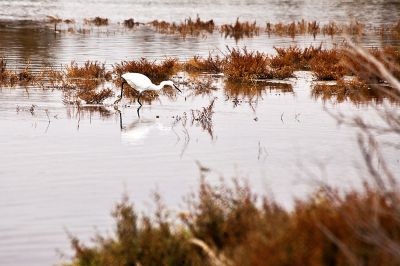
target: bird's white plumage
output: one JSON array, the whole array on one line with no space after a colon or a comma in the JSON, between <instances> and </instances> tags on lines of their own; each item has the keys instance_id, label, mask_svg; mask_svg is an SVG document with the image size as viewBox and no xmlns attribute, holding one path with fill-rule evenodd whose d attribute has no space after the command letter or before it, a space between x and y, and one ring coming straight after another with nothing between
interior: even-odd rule
<instances>
[{"instance_id":1,"label":"bird's white plumage","mask_svg":"<svg viewBox=\"0 0 400 266\"><path fill-rule=\"evenodd\" d=\"M138 73L126 73L121 76L132 88L133 88L140 92L142 92L146 90L153 89L154 85L150 79L146 76L142 74Z\"/></svg>"},{"instance_id":2,"label":"bird's white plumage","mask_svg":"<svg viewBox=\"0 0 400 266\"><path fill-rule=\"evenodd\" d=\"M151 80L146 76L140 73L126 73L122 75L121 74L122 79L127 83L133 88L139 92L138 101L138 102L142 107L142 103L140 101L140 97L143 92L147 90L160 90L165 86L169 86L173 87L180 92L182 91L170 80L164 81L163 81L158 85L153 84ZM117 100L113 103L116 104L122 99L123 93L123 89L124 81L121 85L121 93Z\"/></svg>"}]
</instances>

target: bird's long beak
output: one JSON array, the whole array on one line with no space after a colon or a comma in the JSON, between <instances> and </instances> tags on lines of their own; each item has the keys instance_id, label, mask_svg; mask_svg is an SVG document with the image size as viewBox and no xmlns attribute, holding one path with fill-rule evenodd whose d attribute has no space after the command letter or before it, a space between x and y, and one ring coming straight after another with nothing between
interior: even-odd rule
<instances>
[{"instance_id":1,"label":"bird's long beak","mask_svg":"<svg viewBox=\"0 0 400 266\"><path fill-rule=\"evenodd\" d=\"M182 91L174 84L173 83L174 88L180 92L182 93Z\"/></svg>"}]
</instances>

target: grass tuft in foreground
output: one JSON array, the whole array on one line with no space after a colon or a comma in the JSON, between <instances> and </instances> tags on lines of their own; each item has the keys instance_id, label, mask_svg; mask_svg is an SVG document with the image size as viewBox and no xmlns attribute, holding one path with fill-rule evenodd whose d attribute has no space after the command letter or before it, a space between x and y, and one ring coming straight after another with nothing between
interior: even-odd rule
<instances>
[{"instance_id":1,"label":"grass tuft in foreground","mask_svg":"<svg viewBox=\"0 0 400 266\"><path fill-rule=\"evenodd\" d=\"M340 193L324 186L306 200L298 200L292 210L288 211L272 200L256 195L247 184L235 179L231 185L223 181L215 186L202 179L197 194L189 197L187 210L174 218L156 196L156 211L152 216L145 214L140 217L126 196L116 206L113 213L116 223L113 236L97 236L92 246L83 245L76 237L71 240L74 255L69 265L353 265L397 265L400 261L400 257L396 255L400 244L400 224L398 220L400 196L397 192L384 193L365 184L364 190Z\"/></svg>"}]
</instances>

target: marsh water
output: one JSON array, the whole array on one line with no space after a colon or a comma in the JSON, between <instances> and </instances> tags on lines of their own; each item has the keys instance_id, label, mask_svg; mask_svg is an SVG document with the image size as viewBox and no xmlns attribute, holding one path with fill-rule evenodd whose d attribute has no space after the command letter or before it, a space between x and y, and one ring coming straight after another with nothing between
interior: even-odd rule
<instances>
[{"instance_id":1,"label":"marsh water","mask_svg":"<svg viewBox=\"0 0 400 266\"><path fill-rule=\"evenodd\" d=\"M0 88L0 265L51 265L59 261L59 251L69 254L68 232L87 241L96 231L112 233L111 209L125 191L140 211L151 207L151 192L158 191L167 205L177 211L182 208L182 197L196 190L201 172L199 165L210 170L204 173L210 182L217 182L220 176L230 177L235 176L246 177L256 192L272 195L283 206L291 208L294 197L305 197L314 190L316 181L323 181L341 188L348 188L358 184L363 173L354 128L339 126L329 112L359 115L373 120L376 114L375 109L385 103L397 109L399 104L383 99L366 98L362 101L349 99L322 99L312 93L312 87L317 83L310 72L296 72L296 77L282 81L274 81L251 87L226 83L222 77L211 77L215 89L208 94L197 94L188 87L180 84L183 93L171 98L165 96L140 109L140 120L137 115L137 105L125 99L116 109L112 105L113 99L109 99L102 105L76 107L63 104L62 91L32 87ZM228 47L242 47L274 54L274 47L321 45L328 48L340 42L341 38L302 36L290 37L265 35L237 40L221 36L218 32L197 37L159 34L147 25L127 29L117 23L131 17L144 22L154 19L176 21L198 14L203 18L231 24L236 19L279 22L299 19L344 22L354 19L374 25L395 22L399 19L400 5L395 1L372 1L365 3L358 1L230 1L228 5L223 1L76 1L0 1L0 55L6 57L9 66L16 69L29 60L34 71L44 64L62 65L75 61L98 60L111 69L112 64L143 57L155 60L173 57L183 60L196 55L207 56L209 52L219 54ZM54 32L53 26L42 22L48 15L57 15L63 18L81 19L96 16L109 17L112 23L106 27L92 27L88 33ZM205 126L192 119L192 110L200 110L208 105L215 98L213 122ZM366 47L381 47L387 44L399 46L399 41L367 35L358 40ZM399 152L388 150L385 155L394 170L399 171ZM181 73L173 79L179 83L186 75ZM117 92L118 88L109 85Z\"/></svg>"}]
</instances>

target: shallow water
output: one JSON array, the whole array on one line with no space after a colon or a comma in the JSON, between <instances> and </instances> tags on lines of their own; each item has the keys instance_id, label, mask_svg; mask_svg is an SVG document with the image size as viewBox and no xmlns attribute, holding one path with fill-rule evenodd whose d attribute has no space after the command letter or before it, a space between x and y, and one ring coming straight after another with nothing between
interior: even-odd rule
<instances>
[{"instance_id":1,"label":"shallow water","mask_svg":"<svg viewBox=\"0 0 400 266\"><path fill-rule=\"evenodd\" d=\"M159 191L167 205L179 210L182 197L197 187L200 174L198 162L212 170L207 175L211 182L217 181L219 175L247 177L255 190L261 193L269 192L283 205L290 208L294 197L304 197L314 189L315 180L309 172L314 173L323 181L344 188L359 184L360 168L359 153L354 129L339 125L323 108L352 115L361 115L373 119L375 112L371 102L355 103L348 100L337 104L334 99L325 102L312 96L313 76L307 72L295 72L297 77L283 82L288 85L268 84L252 94L241 87L234 89L220 78L214 80L217 90L208 95L194 96L191 90L182 86L185 91L174 99L163 97L140 110L141 120L137 117L135 104L125 99L116 111L110 104L115 99L109 99L105 106L87 106L78 112L77 108L63 105L61 91L36 88L0 88L0 183L0 208L2 215L0 222L0 265L50 265L58 261L57 249L69 253L66 230L83 239L91 238L96 228L102 232L112 229L111 208L125 190L140 210L146 209L152 191ZM272 53L275 47L321 45L328 47L340 42L340 38L301 36L294 38L262 35L237 41L216 33L199 37L186 37L159 34L146 25L128 31L115 23L132 16L139 21L162 19L175 21L199 14L203 18L213 18L220 22L233 22L236 17L261 21L289 21L300 18L344 22L352 18L363 20L368 12L368 23L394 22L398 19L399 5L391 1L374 1L367 4L356 1L269 1L267 7L264 1L231 1L228 6L222 1L193 2L189 1L120 1L116 3L97 1L0 1L0 19L42 19L49 15L80 19L98 15L111 18L113 24L104 28L93 27L92 32L85 34L63 32L55 35L52 26L37 22L8 22L0 28L0 55L6 56L11 68L21 68L21 63L30 60L34 71L45 62L57 65L94 60L105 62L108 67L121 61L143 57L159 60L169 56L185 59L193 56L224 52L225 46L235 46ZM191 121L191 111L207 106L216 97L212 128L208 130ZM399 45L399 40L389 40L367 35L359 41L365 46ZM389 163L395 170L399 170L399 153L389 150L385 153ZM182 117L185 112L188 118L186 125L176 121L177 116Z\"/></svg>"}]
</instances>

